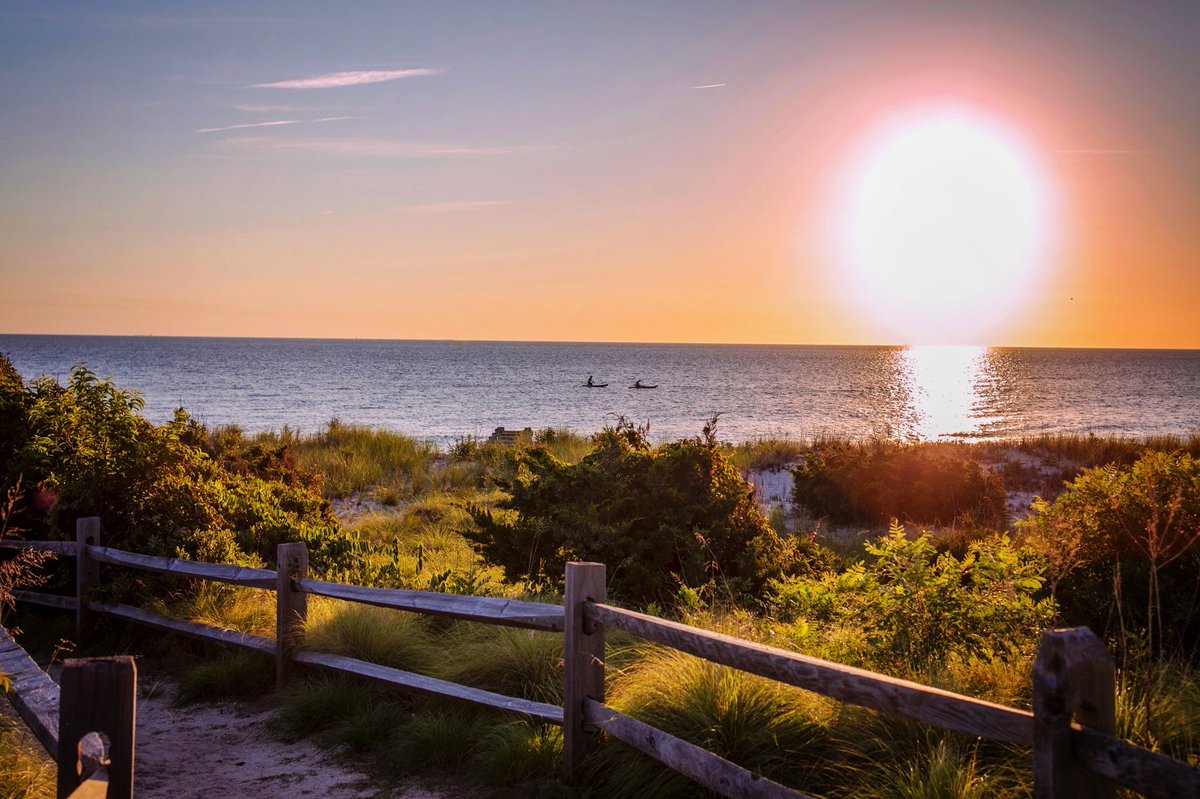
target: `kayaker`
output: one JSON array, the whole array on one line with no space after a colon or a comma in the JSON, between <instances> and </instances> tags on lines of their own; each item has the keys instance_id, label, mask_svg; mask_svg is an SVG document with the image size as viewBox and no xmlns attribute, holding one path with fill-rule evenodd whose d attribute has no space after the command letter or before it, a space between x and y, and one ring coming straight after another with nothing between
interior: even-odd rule
<instances>
[{"instance_id":1,"label":"kayaker","mask_svg":"<svg viewBox=\"0 0 1200 799\"><path fill-rule=\"evenodd\" d=\"M642 388L642 381L639 379L635 381L635 388Z\"/></svg>"},{"instance_id":2,"label":"kayaker","mask_svg":"<svg viewBox=\"0 0 1200 799\"><path fill-rule=\"evenodd\" d=\"M587 381L586 385L589 387L594 387L594 383L593 376L589 375L587 379Z\"/></svg>"}]
</instances>

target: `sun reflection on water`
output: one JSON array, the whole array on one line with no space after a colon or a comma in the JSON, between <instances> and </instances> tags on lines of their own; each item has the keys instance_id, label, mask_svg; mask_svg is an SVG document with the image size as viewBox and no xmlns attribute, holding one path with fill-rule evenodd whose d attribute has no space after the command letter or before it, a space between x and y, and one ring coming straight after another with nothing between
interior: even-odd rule
<instances>
[{"instance_id":1,"label":"sun reflection on water","mask_svg":"<svg viewBox=\"0 0 1200 799\"><path fill-rule=\"evenodd\" d=\"M987 421L979 411L984 404L983 394L990 382L989 351L987 347L945 346L914 346L901 351L900 371L907 390L906 394L912 421L910 436L920 440L975 435L981 433Z\"/></svg>"}]
</instances>

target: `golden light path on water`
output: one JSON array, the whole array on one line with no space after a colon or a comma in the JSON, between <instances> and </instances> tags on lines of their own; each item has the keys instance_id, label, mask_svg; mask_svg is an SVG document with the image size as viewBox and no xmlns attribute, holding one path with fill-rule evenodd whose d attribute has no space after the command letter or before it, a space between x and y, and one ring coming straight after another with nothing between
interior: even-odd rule
<instances>
[{"instance_id":1,"label":"golden light path on water","mask_svg":"<svg viewBox=\"0 0 1200 799\"><path fill-rule=\"evenodd\" d=\"M985 347L955 346L912 346L900 352L899 373L904 386L911 424L908 437L924 440L946 437L979 435L993 421L987 412L989 387L993 381L991 351Z\"/></svg>"}]
</instances>

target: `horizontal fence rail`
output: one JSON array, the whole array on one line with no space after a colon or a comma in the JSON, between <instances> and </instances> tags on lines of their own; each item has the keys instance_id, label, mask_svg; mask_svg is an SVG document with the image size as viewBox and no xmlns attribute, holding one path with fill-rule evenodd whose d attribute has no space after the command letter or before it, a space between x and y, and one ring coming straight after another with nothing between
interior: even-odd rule
<instances>
[{"instance_id":1,"label":"horizontal fence rail","mask_svg":"<svg viewBox=\"0 0 1200 799\"><path fill-rule=\"evenodd\" d=\"M72 557L76 555L76 543L71 541L28 541L12 539L0 539L0 548L24 550L46 551L61 555Z\"/></svg>"},{"instance_id":2,"label":"horizontal fence rail","mask_svg":"<svg viewBox=\"0 0 1200 799\"><path fill-rule=\"evenodd\" d=\"M584 608L584 618L593 622L618 628L644 639L667 646L710 661L828 696L841 701L949 730L1027 746L1033 743L1033 714L931 687L762 645L636 612L600 604L588 603Z\"/></svg>"},{"instance_id":3,"label":"horizontal fence rail","mask_svg":"<svg viewBox=\"0 0 1200 799\"><path fill-rule=\"evenodd\" d=\"M302 650L293 655L294 661L358 676L426 695L445 697L524 716L561 727L563 721L563 709L558 706L517 698L343 656Z\"/></svg>"},{"instance_id":4,"label":"horizontal fence rail","mask_svg":"<svg viewBox=\"0 0 1200 799\"><path fill-rule=\"evenodd\" d=\"M274 657L276 651L275 642L269 639L198 623L164 616L131 606L96 602L88 602L88 608L94 612L137 623L152 628L227 645L237 646L255 650Z\"/></svg>"},{"instance_id":5,"label":"horizontal fence rail","mask_svg":"<svg viewBox=\"0 0 1200 799\"><path fill-rule=\"evenodd\" d=\"M216 564L139 554L100 546L88 545L85 557L97 562L159 573L163 573L260 589L275 589L277 572L263 569Z\"/></svg>"},{"instance_id":6,"label":"horizontal fence rail","mask_svg":"<svg viewBox=\"0 0 1200 799\"><path fill-rule=\"evenodd\" d=\"M490 597L467 596L432 592L352 586L309 579L301 579L295 582L297 590L308 594L333 598L379 607L491 624L555 632L563 631L563 610L562 606Z\"/></svg>"},{"instance_id":7,"label":"horizontal fence rail","mask_svg":"<svg viewBox=\"0 0 1200 799\"><path fill-rule=\"evenodd\" d=\"M296 664L354 675L414 692L462 701L564 727L564 763L569 775L581 777L584 758L600 731L643 752L694 781L725 796L805 799L805 795L754 773L715 754L604 705L604 630L609 627L713 662L893 716L955 732L1032 748L1036 799L1063 799L1074 796L1113 797L1116 783L1152 797L1200 796L1200 770L1114 737L1112 656L1087 629L1046 632L1034 668L1034 713L728 636L606 604L604 565L568 563L564 605L346 585L308 578L307 551L303 544L282 544L278 553L278 572L144 555L100 546L98 520L80 519L76 542L0 542L4 547L41 549L78 557L75 597L20 591L17 600L76 611L78 628L86 631L88 614L102 614L166 631L254 650L276 658L280 685ZM564 703L563 707L495 693L336 654L304 650L299 643L307 611L307 596L320 596L395 610L495 625L564 633ZM277 592L277 639L273 640L164 616L136 607L85 600L100 563ZM0 638L0 671L21 661Z\"/></svg>"}]
</instances>

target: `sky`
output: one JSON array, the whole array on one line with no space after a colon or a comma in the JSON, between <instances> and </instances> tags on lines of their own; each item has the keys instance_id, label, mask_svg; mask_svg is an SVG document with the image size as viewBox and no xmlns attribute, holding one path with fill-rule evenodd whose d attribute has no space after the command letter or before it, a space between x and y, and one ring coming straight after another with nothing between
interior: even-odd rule
<instances>
[{"instance_id":1,"label":"sky","mask_svg":"<svg viewBox=\"0 0 1200 799\"><path fill-rule=\"evenodd\" d=\"M1037 183L1045 246L981 327L921 328L927 342L1027 346L1200 348L1200 3L618 2L488 2L0 3L0 333L822 344L912 343L903 294L863 303L862 277L833 240L846 212L842 197L869 141L893 119L954 107L1010 132ZM919 315L952 316L956 298ZM958 316L983 316L981 308L957 304ZM979 241L981 264L996 241Z\"/></svg>"}]
</instances>

